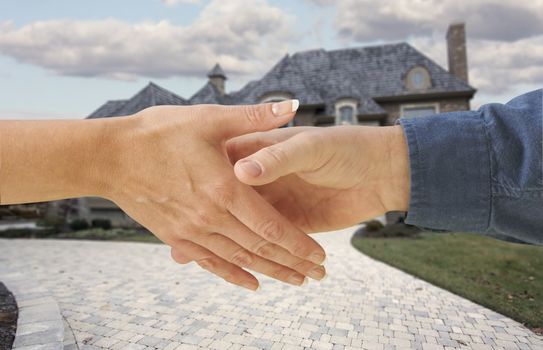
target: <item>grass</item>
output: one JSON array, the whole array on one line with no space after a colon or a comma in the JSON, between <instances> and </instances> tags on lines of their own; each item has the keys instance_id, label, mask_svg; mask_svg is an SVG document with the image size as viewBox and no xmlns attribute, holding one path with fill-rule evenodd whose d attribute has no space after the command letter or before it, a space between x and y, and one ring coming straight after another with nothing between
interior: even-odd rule
<instances>
[{"instance_id":1,"label":"grass","mask_svg":"<svg viewBox=\"0 0 543 350\"><path fill-rule=\"evenodd\" d=\"M522 323L539 333L543 330L543 247L509 243L482 236L459 233L444 234L424 233L417 239L394 238L369 238L353 237L352 244L364 254L398 268L406 272L509 317Z\"/></svg>"}]
</instances>

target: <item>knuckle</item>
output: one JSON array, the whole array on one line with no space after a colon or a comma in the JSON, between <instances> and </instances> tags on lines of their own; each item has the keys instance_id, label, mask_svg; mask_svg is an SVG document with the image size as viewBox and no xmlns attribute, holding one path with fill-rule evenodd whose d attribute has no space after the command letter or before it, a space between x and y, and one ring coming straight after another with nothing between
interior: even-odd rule
<instances>
[{"instance_id":1,"label":"knuckle","mask_svg":"<svg viewBox=\"0 0 543 350\"><path fill-rule=\"evenodd\" d=\"M268 220L261 223L259 228L259 232L262 237L271 242L281 242L285 235L283 226L278 222L274 220Z\"/></svg>"},{"instance_id":2,"label":"knuckle","mask_svg":"<svg viewBox=\"0 0 543 350\"><path fill-rule=\"evenodd\" d=\"M222 208L227 208L225 209L231 208L234 200L235 194L235 189L232 183L228 183L227 181L223 181L213 185L212 185L210 189L212 198L214 198L215 203L219 205Z\"/></svg>"},{"instance_id":3,"label":"knuckle","mask_svg":"<svg viewBox=\"0 0 543 350\"><path fill-rule=\"evenodd\" d=\"M254 105L247 105L249 106L245 106L244 110L245 116L249 124L250 125L254 127L259 127L263 123L265 119L265 115L264 111L260 106Z\"/></svg>"},{"instance_id":4,"label":"knuckle","mask_svg":"<svg viewBox=\"0 0 543 350\"><path fill-rule=\"evenodd\" d=\"M207 211L201 210L203 211L196 211L193 215L192 221L195 226L199 228L209 228L213 227L214 220L213 219L213 215Z\"/></svg>"},{"instance_id":5,"label":"knuckle","mask_svg":"<svg viewBox=\"0 0 543 350\"><path fill-rule=\"evenodd\" d=\"M252 254L251 254L244 249L241 249L236 252L233 255L230 262L241 267L249 267L252 265L253 259Z\"/></svg>"},{"instance_id":6,"label":"knuckle","mask_svg":"<svg viewBox=\"0 0 543 350\"><path fill-rule=\"evenodd\" d=\"M277 253L276 250L276 246L263 240L259 245L260 246L256 246L254 250L255 254L256 254L262 257L270 259L276 257Z\"/></svg>"},{"instance_id":7,"label":"knuckle","mask_svg":"<svg viewBox=\"0 0 543 350\"><path fill-rule=\"evenodd\" d=\"M283 148L279 145L275 145L267 148L265 148L261 151L263 152L265 157L270 159L274 162L280 164L286 162L288 157L286 153Z\"/></svg>"},{"instance_id":8,"label":"knuckle","mask_svg":"<svg viewBox=\"0 0 543 350\"><path fill-rule=\"evenodd\" d=\"M292 273L293 272L289 269L284 267L279 267L272 270L270 275L275 279L282 281L286 281L288 278Z\"/></svg>"},{"instance_id":9,"label":"knuckle","mask_svg":"<svg viewBox=\"0 0 543 350\"><path fill-rule=\"evenodd\" d=\"M293 245L293 252L297 252L295 253L299 256L309 256L310 252L311 253L310 248L308 245L301 241L296 241Z\"/></svg>"},{"instance_id":10,"label":"knuckle","mask_svg":"<svg viewBox=\"0 0 543 350\"><path fill-rule=\"evenodd\" d=\"M213 272L217 269L217 263L214 258L209 257L206 257L196 260L197 264L202 268L208 271Z\"/></svg>"}]
</instances>

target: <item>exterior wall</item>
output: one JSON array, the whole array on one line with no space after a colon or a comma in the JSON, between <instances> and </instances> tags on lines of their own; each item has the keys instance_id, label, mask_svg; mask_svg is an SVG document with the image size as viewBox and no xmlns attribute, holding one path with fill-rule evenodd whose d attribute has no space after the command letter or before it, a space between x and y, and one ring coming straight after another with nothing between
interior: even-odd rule
<instances>
[{"instance_id":1,"label":"exterior wall","mask_svg":"<svg viewBox=\"0 0 543 350\"><path fill-rule=\"evenodd\" d=\"M457 97L453 98L430 99L422 100L385 102L380 102L379 105L386 111L388 115L386 125L393 125L400 116L401 112L401 105L415 105L419 104L423 105L430 104L437 104L439 113L449 112L456 111L462 111L469 110L470 106L469 99L462 97L460 98Z\"/></svg>"},{"instance_id":2,"label":"exterior wall","mask_svg":"<svg viewBox=\"0 0 543 350\"><path fill-rule=\"evenodd\" d=\"M294 121L294 125L297 126L314 126L315 124L315 118L316 116L315 109L311 109L301 108L300 109L296 114Z\"/></svg>"}]
</instances>

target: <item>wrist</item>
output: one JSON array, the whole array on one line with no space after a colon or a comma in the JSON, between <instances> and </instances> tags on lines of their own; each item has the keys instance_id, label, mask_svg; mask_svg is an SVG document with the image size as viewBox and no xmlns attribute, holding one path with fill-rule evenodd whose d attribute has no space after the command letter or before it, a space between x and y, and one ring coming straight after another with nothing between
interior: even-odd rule
<instances>
[{"instance_id":1,"label":"wrist","mask_svg":"<svg viewBox=\"0 0 543 350\"><path fill-rule=\"evenodd\" d=\"M386 152L384 157L385 165L387 172L386 180L381 189L381 195L382 201L387 211L407 211L409 206L410 186L410 180L409 159L407 143L405 137L402 126L398 126L384 127L385 142Z\"/></svg>"}]
</instances>

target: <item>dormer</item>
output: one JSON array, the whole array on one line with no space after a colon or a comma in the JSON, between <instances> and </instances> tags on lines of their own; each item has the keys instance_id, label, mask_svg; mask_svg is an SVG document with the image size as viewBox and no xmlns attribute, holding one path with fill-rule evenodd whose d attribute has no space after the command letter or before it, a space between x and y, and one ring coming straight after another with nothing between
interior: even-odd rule
<instances>
[{"instance_id":1,"label":"dormer","mask_svg":"<svg viewBox=\"0 0 543 350\"><path fill-rule=\"evenodd\" d=\"M339 98L335 103L335 125L354 125L358 124L358 119L357 115L358 111L358 100L351 97Z\"/></svg>"}]
</instances>

